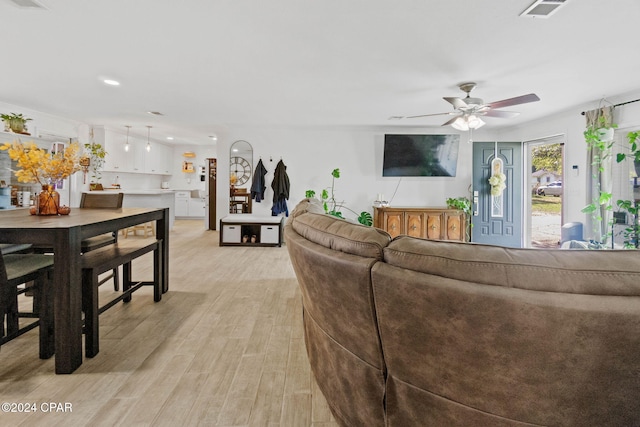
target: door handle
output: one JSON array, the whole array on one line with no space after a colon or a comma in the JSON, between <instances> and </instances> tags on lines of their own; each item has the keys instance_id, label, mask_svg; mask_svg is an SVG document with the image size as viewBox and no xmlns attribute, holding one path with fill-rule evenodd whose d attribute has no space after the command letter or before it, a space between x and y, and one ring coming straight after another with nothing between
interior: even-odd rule
<instances>
[{"instance_id":1,"label":"door handle","mask_svg":"<svg viewBox=\"0 0 640 427\"><path fill-rule=\"evenodd\" d=\"M479 202L479 193L478 191L474 191L473 194L473 216L478 216L479 214L478 208Z\"/></svg>"}]
</instances>

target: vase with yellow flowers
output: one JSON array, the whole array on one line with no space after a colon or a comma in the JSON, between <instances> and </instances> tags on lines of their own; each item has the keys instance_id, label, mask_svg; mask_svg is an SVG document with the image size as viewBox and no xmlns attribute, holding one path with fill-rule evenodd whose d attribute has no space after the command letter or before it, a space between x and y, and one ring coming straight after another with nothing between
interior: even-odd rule
<instances>
[{"instance_id":1,"label":"vase with yellow flowers","mask_svg":"<svg viewBox=\"0 0 640 427\"><path fill-rule=\"evenodd\" d=\"M60 205L60 196L55 187L55 183L67 178L80 169L79 160L79 143L72 143L60 152L50 153L39 147L33 142L24 144L18 140L11 143L6 143L0 146L0 150L7 150L10 158L17 162L19 170L13 171L19 182L28 183L38 183L43 187L36 201L36 215L58 215Z\"/></svg>"}]
</instances>

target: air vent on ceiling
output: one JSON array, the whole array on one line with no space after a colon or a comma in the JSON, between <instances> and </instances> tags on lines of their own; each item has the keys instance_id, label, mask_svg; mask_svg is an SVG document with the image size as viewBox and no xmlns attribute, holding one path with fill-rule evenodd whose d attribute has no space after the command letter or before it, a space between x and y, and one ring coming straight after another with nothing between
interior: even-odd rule
<instances>
[{"instance_id":1,"label":"air vent on ceiling","mask_svg":"<svg viewBox=\"0 0 640 427\"><path fill-rule=\"evenodd\" d=\"M21 8L38 9L46 9L44 6L35 0L8 0L12 3Z\"/></svg>"},{"instance_id":2,"label":"air vent on ceiling","mask_svg":"<svg viewBox=\"0 0 640 427\"><path fill-rule=\"evenodd\" d=\"M520 16L528 17L541 18L547 18L557 11L557 10L567 2L567 0L536 0L533 4L526 9Z\"/></svg>"}]
</instances>

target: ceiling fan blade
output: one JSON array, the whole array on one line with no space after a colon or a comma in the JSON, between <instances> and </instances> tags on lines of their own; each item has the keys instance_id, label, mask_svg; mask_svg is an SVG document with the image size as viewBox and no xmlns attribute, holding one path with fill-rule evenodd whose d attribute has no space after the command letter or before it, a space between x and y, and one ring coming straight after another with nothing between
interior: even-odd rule
<instances>
[{"instance_id":1,"label":"ceiling fan blade","mask_svg":"<svg viewBox=\"0 0 640 427\"><path fill-rule=\"evenodd\" d=\"M494 109L523 104L533 102L539 101L541 99L536 95L532 93L530 94L524 95L512 98L497 101L487 104L490 108Z\"/></svg>"},{"instance_id":2,"label":"ceiling fan blade","mask_svg":"<svg viewBox=\"0 0 640 427\"><path fill-rule=\"evenodd\" d=\"M457 118L461 116L460 115L456 115L458 116L454 117L448 121L442 124L442 126L446 126L451 124L457 119L459 119Z\"/></svg>"},{"instance_id":3,"label":"ceiling fan blade","mask_svg":"<svg viewBox=\"0 0 640 427\"><path fill-rule=\"evenodd\" d=\"M444 113L439 113L422 115L410 116L404 117L407 118L417 118L433 116L446 115L456 114L454 113L456 112L448 112Z\"/></svg>"},{"instance_id":4,"label":"ceiling fan blade","mask_svg":"<svg viewBox=\"0 0 640 427\"><path fill-rule=\"evenodd\" d=\"M465 108L468 107L467 103L463 100L461 98L453 97L444 97L443 99L447 101L453 105L455 109Z\"/></svg>"},{"instance_id":5,"label":"ceiling fan blade","mask_svg":"<svg viewBox=\"0 0 640 427\"><path fill-rule=\"evenodd\" d=\"M506 118L512 118L517 116L521 113L518 112L508 111L492 110L490 110L481 115L489 117Z\"/></svg>"}]
</instances>

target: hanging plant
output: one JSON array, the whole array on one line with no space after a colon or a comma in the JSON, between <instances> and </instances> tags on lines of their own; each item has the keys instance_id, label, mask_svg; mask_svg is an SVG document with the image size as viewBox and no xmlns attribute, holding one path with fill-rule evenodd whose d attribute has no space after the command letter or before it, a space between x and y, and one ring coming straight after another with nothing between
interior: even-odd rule
<instances>
[{"instance_id":1,"label":"hanging plant","mask_svg":"<svg viewBox=\"0 0 640 427\"><path fill-rule=\"evenodd\" d=\"M591 215L595 240L591 242L594 248L606 247L607 238L610 237L611 221L606 219L612 209L612 193L609 188L611 179L608 177L611 173L612 148L614 144L614 132L617 127L606 114L602 114L584 130L585 141L592 160L592 179L594 190L591 203L582 209L582 212Z\"/></svg>"}]
</instances>

